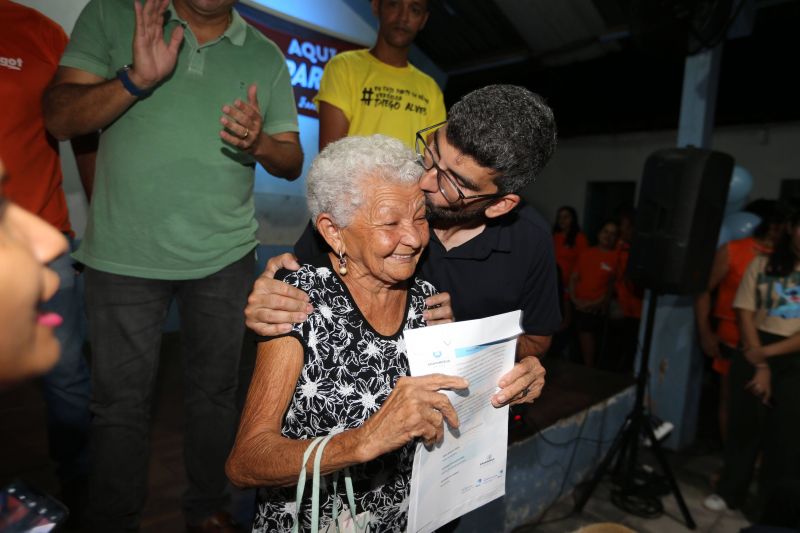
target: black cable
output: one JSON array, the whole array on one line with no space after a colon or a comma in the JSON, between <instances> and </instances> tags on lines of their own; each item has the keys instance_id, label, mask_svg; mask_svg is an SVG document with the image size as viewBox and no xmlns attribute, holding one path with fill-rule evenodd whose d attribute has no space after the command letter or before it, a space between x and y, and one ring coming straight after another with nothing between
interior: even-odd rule
<instances>
[{"instance_id":1,"label":"black cable","mask_svg":"<svg viewBox=\"0 0 800 533\"><path fill-rule=\"evenodd\" d=\"M544 436L543 430L532 419L525 422L530 424L536 432L535 434L548 444L555 447L560 447L567 446L579 440L603 445L612 442L613 438L605 440L601 439L594 439L586 437L581 437L579 430L579 435L563 442L556 442L551 440ZM588 415L580 427L582 428L588 418Z\"/></svg>"},{"instance_id":2,"label":"black cable","mask_svg":"<svg viewBox=\"0 0 800 533\"><path fill-rule=\"evenodd\" d=\"M569 512L561 516L545 520L548 513L555 505L561 501L566 484L571 472L577 452L578 446L576 445L573 450L568 464L566 467L559 461L555 461L547 465L543 464L539 458L538 447L536 451L535 463L542 468L549 468L556 466L561 469L564 473L556 498L541 512L537 521L525 523L512 531L516 531L525 528L535 527L558 522L567 519L575 514L574 506ZM603 445L613 442L616 436L610 439L593 439L582 436L589 417L587 415L582 422L577 436L562 442L556 442L545 437L543 430L537 425L533 419L525 421L534 427L533 428L536 432L536 436L540 437L542 441L553 447L561 447L570 445L579 441L583 441ZM641 344L637 333L636 352L638 353L641 348ZM651 388L648 380L648 389Z\"/></svg>"},{"instance_id":3,"label":"black cable","mask_svg":"<svg viewBox=\"0 0 800 533\"><path fill-rule=\"evenodd\" d=\"M562 442L556 442L549 439L544 435L543 429L537 425L534 419L524 419L524 423L531 425L534 430L536 435L540 436L546 443L556 447L567 446L578 440L604 445L613 442L614 438L608 439L594 439L578 436ZM641 344L637 331L636 340L635 354L638 354L641 348ZM650 379L652 379L652 375L650 375ZM650 387L648 382L648 384L648 390ZM584 424L587 422L584 419Z\"/></svg>"},{"instance_id":4,"label":"black cable","mask_svg":"<svg viewBox=\"0 0 800 533\"><path fill-rule=\"evenodd\" d=\"M555 520L544 522L544 518L552 507L560 501L563 495L564 489L571 472L577 452L579 446L575 445L566 468L563 465L560 461L556 461L548 465L543 465L539 458L538 448L535 449L536 455L535 462L542 468L549 468L557 464L564 473L557 496L553 500L540 515L538 520L532 523L528 523L519 527L532 527L565 519L573 514L573 510L568 514ZM576 442L580 440L590 440L582 438L582 435L589 418L587 414L579 428L578 436L567 442ZM552 443L543 437L541 430L537 429L537 435L542 437L543 442L550 444ZM555 445L558 446L564 445L564 443Z\"/></svg>"},{"instance_id":5,"label":"black cable","mask_svg":"<svg viewBox=\"0 0 800 533\"><path fill-rule=\"evenodd\" d=\"M538 520L524 524L514 529L534 527L546 524L551 524L570 517L575 513L574 505L569 513L549 520L545 520L546 515L556 504L560 502L562 497L574 463L578 450L577 444L573 449L570 457L569 462L565 468L561 461L555 461L548 465L544 465L539 458L538 447L535 451L536 455L535 462L542 468L550 468L557 465L564 473L558 493L551 503L541 513ZM544 437L540 428L536 427L536 434L541 437L544 442L552 446L561 447L579 441L584 441L603 444L613 441L613 439L609 440L588 439L582 436L587 422L590 420L588 414L583 420L578 431L578 435L570 440L559 443L555 443ZM535 427L535 422L531 421Z\"/></svg>"}]
</instances>

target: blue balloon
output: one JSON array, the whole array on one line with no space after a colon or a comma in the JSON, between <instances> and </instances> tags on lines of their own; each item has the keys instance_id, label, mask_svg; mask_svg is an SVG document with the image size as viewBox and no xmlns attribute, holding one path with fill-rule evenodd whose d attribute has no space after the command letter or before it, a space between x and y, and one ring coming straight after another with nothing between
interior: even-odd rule
<instances>
[{"instance_id":1,"label":"blue balloon","mask_svg":"<svg viewBox=\"0 0 800 533\"><path fill-rule=\"evenodd\" d=\"M730 233L730 240L742 239L751 235L753 231L761 221L761 218L752 213L746 212L736 212L725 217L723 221L723 227L727 229Z\"/></svg>"},{"instance_id":2,"label":"blue balloon","mask_svg":"<svg viewBox=\"0 0 800 533\"><path fill-rule=\"evenodd\" d=\"M732 235L731 230L726 227L723 222L720 228L717 245L717 249L718 249L729 241L730 241Z\"/></svg>"},{"instance_id":3,"label":"blue balloon","mask_svg":"<svg viewBox=\"0 0 800 533\"><path fill-rule=\"evenodd\" d=\"M742 200L738 202L730 202L726 204L724 211L724 217L729 215L740 211L744 208L746 204L746 200Z\"/></svg>"},{"instance_id":4,"label":"blue balloon","mask_svg":"<svg viewBox=\"0 0 800 533\"><path fill-rule=\"evenodd\" d=\"M748 170L738 165L735 165L733 170L726 202L728 205L738 203L744 202L752 188L753 182L753 177Z\"/></svg>"}]
</instances>

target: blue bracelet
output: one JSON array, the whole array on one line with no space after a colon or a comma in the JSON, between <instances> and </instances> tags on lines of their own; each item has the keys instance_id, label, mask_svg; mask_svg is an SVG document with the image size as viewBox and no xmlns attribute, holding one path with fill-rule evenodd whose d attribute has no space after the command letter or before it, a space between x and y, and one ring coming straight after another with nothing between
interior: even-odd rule
<instances>
[{"instance_id":1,"label":"blue bracelet","mask_svg":"<svg viewBox=\"0 0 800 533\"><path fill-rule=\"evenodd\" d=\"M126 90L133 96L137 98L148 95L150 91L141 89L132 82L129 76L129 71L132 65L125 65L117 71L117 79L119 79Z\"/></svg>"}]
</instances>

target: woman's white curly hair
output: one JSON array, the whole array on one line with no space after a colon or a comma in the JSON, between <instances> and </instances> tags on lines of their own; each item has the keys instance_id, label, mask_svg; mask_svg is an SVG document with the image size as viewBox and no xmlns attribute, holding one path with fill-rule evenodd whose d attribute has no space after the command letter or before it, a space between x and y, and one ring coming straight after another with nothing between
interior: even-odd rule
<instances>
[{"instance_id":1,"label":"woman's white curly hair","mask_svg":"<svg viewBox=\"0 0 800 533\"><path fill-rule=\"evenodd\" d=\"M417 183L424 170L416 161L416 155L399 140L384 135L376 134L368 137L360 136L345 137L326 146L313 162L306 179L307 185L307 198L312 224L316 225L316 219L320 213L329 213L337 225L344 228L351 223L354 214L363 203L368 192L362 186L371 178L378 178L388 183L405 184Z\"/></svg>"}]
</instances>

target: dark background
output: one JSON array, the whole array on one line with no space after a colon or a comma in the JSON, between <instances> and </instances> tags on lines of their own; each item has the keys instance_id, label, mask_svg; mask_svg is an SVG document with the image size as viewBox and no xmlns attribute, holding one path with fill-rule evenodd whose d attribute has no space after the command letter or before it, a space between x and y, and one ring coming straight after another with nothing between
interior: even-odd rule
<instances>
[{"instance_id":1,"label":"dark background","mask_svg":"<svg viewBox=\"0 0 800 533\"><path fill-rule=\"evenodd\" d=\"M431 17L415 44L449 75L445 96L448 107L469 91L493 82L523 85L545 96L557 115L561 137L677 128L684 66L686 54L701 48L691 34L711 44L724 40L715 124L720 126L800 120L800 77L796 73L800 16L799 0L717 0L594 0L546 2L549 12L530 11L531 30L544 34L550 16L554 25L583 16L582 9L594 9L601 14L606 29L598 35L583 36L569 43L545 37L541 48L532 49L515 28L528 25L526 20L513 25L493 0L430 0ZM725 41L725 30L730 28L734 12L753 23L750 35ZM535 7L537 2L522 2ZM581 55L595 56L581 60Z\"/></svg>"}]
</instances>

